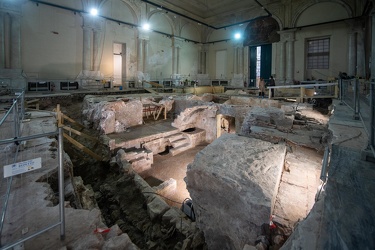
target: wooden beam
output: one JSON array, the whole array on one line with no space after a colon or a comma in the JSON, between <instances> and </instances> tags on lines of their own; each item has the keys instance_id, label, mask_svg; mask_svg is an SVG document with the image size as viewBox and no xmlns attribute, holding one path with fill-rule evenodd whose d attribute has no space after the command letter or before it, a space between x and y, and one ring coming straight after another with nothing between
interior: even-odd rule
<instances>
[{"instance_id":1,"label":"wooden beam","mask_svg":"<svg viewBox=\"0 0 375 250\"><path fill-rule=\"evenodd\" d=\"M39 100L41 99L32 99L34 100L25 101L25 108L29 108L29 106L35 106L35 109L38 110L39 110Z\"/></svg>"},{"instance_id":2,"label":"wooden beam","mask_svg":"<svg viewBox=\"0 0 375 250\"><path fill-rule=\"evenodd\" d=\"M60 108L60 104L57 104L56 112L57 114L57 123L58 127L61 127L62 123L62 116Z\"/></svg>"},{"instance_id":3,"label":"wooden beam","mask_svg":"<svg viewBox=\"0 0 375 250\"><path fill-rule=\"evenodd\" d=\"M72 132L87 139L97 142L100 142L97 138L87 135L79 131L69 127L65 126L62 128L68 131Z\"/></svg>"},{"instance_id":4,"label":"wooden beam","mask_svg":"<svg viewBox=\"0 0 375 250\"><path fill-rule=\"evenodd\" d=\"M102 157L99 156L89 149L68 135L64 133L63 134L64 138L65 138L71 143L75 146L83 151L94 158L95 159L99 161L102 161Z\"/></svg>"},{"instance_id":5,"label":"wooden beam","mask_svg":"<svg viewBox=\"0 0 375 250\"><path fill-rule=\"evenodd\" d=\"M64 114L62 114L62 117L72 123L80 127L81 128L85 128L85 126L77 122L71 118L67 116Z\"/></svg>"},{"instance_id":6,"label":"wooden beam","mask_svg":"<svg viewBox=\"0 0 375 250\"><path fill-rule=\"evenodd\" d=\"M159 117L164 107L165 106L160 106L162 107L159 107L157 115L155 117L156 111L154 114L154 120L157 120Z\"/></svg>"},{"instance_id":7,"label":"wooden beam","mask_svg":"<svg viewBox=\"0 0 375 250\"><path fill-rule=\"evenodd\" d=\"M334 95L336 99L338 98L339 94L339 90L338 85L335 85L335 94Z\"/></svg>"}]
</instances>

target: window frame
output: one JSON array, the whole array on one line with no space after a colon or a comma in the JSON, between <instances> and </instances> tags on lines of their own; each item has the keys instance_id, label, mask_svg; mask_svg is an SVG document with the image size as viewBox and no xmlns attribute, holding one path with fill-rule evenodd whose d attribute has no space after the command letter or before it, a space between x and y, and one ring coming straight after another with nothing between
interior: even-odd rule
<instances>
[{"instance_id":1,"label":"window frame","mask_svg":"<svg viewBox=\"0 0 375 250\"><path fill-rule=\"evenodd\" d=\"M306 69L308 70L321 69L329 69L330 63L330 54L331 50L330 47L331 43L330 41L330 37L315 37L317 38L312 38L306 39ZM314 46L310 46L310 42L317 42L318 44ZM316 50L312 52L308 52L311 50ZM328 45L325 44L326 40L328 43ZM320 45L319 43L320 41L321 43Z\"/></svg>"}]
</instances>

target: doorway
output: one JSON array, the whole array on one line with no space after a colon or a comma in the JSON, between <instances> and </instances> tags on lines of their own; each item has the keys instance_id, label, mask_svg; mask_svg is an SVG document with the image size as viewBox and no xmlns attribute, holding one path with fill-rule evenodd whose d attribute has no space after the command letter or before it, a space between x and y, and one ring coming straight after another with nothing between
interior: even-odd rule
<instances>
[{"instance_id":1,"label":"doorway","mask_svg":"<svg viewBox=\"0 0 375 250\"><path fill-rule=\"evenodd\" d=\"M271 75L272 53L272 44L264 44L266 45L254 46L250 46L249 67L249 77L248 81L249 83L249 87L256 87L257 85L257 79L261 77L264 78L265 82L268 83L268 80Z\"/></svg>"},{"instance_id":2,"label":"doorway","mask_svg":"<svg viewBox=\"0 0 375 250\"><path fill-rule=\"evenodd\" d=\"M227 51L225 50L219 50L221 51L216 51L216 75L215 73L216 79L226 79L226 75L227 65L226 66L227 58Z\"/></svg>"},{"instance_id":3,"label":"doorway","mask_svg":"<svg viewBox=\"0 0 375 250\"><path fill-rule=\"evenodd\" d=\"M113 86L122 86L125 84L126 74L126 48L126 44L118 43L114 43L113 46Z\"/></svg>"}]
</instances>

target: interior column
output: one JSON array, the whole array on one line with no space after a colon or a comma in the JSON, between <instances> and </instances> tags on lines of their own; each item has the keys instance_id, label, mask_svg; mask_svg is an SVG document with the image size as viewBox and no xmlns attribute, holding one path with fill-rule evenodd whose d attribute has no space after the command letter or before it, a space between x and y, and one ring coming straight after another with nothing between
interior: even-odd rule
<instances>
[{"instance_id":1,"label":"interior column","mask_svg":"<svg viewBox=\"0 0 375 250\"><path fill-rule=\"evenodd\" d=\"M349 48L348 55L349 58L348 63L348 75L350 76L354 76L358 73L356 72L357 58L357 49L356 51L357 43L357 33L355 32L351 32L353 33L349 34L349 45L348 50Z\"/></svg>"},{"instance_id":2,"label":"interior column","mask_svg":"<svg viewBox=\"0 0 375 250\"><path fill-rule=\"evenodd\" d=\"M371 52L371 71L371 79L374 80L375 80L375 43L373 42L372 41ZM373 13L372 14L372 25L371 40L374 41L375 41L375 12Z\"/></svg>"},{"instance_id":3,"label":"interior column","mask_svg":"<svg viewBox=\"0 0 375 250\"><path fill-rule=\"evenodd\" d=\"M294 39L292 39L287 42L288 48L288 52L287 69L287 75L286 79L287 83L292 84L294 79Z\"/></svg>"},{"instance_id":4,"label":"interior column","mask_svg":"<svg viewBox=\"0 0 375 250\"><path fill-rule=\"evenodd\" d=\"M180 46L176 47L176 53L177 51L176 60L176 73L179 74L180 72L180 47L178 47Z\"/></svg>"},{"instance_id":5,"label":"interior column","mask_svg":"<svg viewBox=\"0 0 375 250\"><path fill-rule=\"evenodd\" d=\"M3 68L5 68L5 26L5 20L4 16L5 16L4 12L0 12L0 69Z\"/></svg>"},{"instance_id":6,"label":"interior column","mask_svg":"<svg viewBox=\"0 0 375 250\"><path fill-rule=\"evenodd\" d=\"M99 71L100 69L101 53L99 52L100 50L101 35L101 31L99 30L94 30L93 33L93 70L95 71Z\"/></svg>"},{"instance_id":7,"label":"interior column","mask_svg":"<svg viewBox=\"0 0 375 250\"><path fill-rule=\"evenodd\" d=\"M21 26L20 19L20 15L16 14L11 14L11 58L10 56L11 62L11 68L14 69L20 69L21 67L21 47L20 32Z\"/></svg>"},{"instance_id":8,"label":"interior column","mask_svg":"<svg viewBox=\"0 0 375 250\"><path fill-rule=\"evenodd\" d=\"M357 33L357 43L356 41L357 47L357 69L356 76L359 77L365 78L366 74L365 69L365 49L364 40L365 42L364 34L363 30L359 29Z\"/></svg>"},{"instance_id":9,"label":"interior column","mask_svg":"<svg viewBox=\"0 0 375 250\"><path fill-rule=\"evenodd\" d=\"M92 43L91 34L92 30L90 27L84 26L83 29L83 70L86 71L91 71L91 65L92 58L91 54L92 48L91 49Z\"/></svg>"},{"instance_id":10,"label":"interior column","mask_svg":"<svg viewBox=\"0 0 375 250\"><path fill-rule=\"evenodd\" d=\"M234 60L233 70L233 74L238 74L238 47L235 47L234 50L234 54L233 58L234 56L233 62Z\"/></svg>"},{"instance_id":11,"label":"interior column","mask_svg":"<svg viewBox=\"0 0 375 250\"><path fill-rule=\"evenodd\" d=\"M243 47L239 47L238 50L238 72L242 74L244 74L244 49Z\"/></svg>"},{"instance_id":12,"label":"interior column","mask_svg":"<svg viewBox=\"0 0 375 250\"><path fill-rule=\"evenodd\" d=\"M143 42L144 55L143 56L143 69L144 73L146 73L148 69L147 65L148 59L147 61L148 55L148 40L144 39Z\"/></svg>"},{"instance_id":13,"label":"interior column","mask_svg":"<svg viewBox=\"0 0 375 250\"><path fill-rule=\"evenodd\" d=\"M143 72L143 44L142 39L139 38L138 41L138 49L137 53L138 57L137 64L137 71L142 72Z\"/></svg>"},{"instance_id":14,"label":"interior column","mask_svg":"<svg viewBox=\"0 0 375 250\"><path fill-rule=\"evenodd\" d=\"M180 70L180 55L181 41L183 41L177 38L175 36L172 41L172 50L173 48L172 55L173 73L171 74L179 74Z\"/></svg>"},{"instance_id":15,"label":"interior column","mask_svg":"<svg viewBox=\"0 0 375 250\"><path fill-rule=\"evenodd\" d=\"M285 81L285 54L286 56L285 47L285 41L280 41L279 46L280 50L279 57L279 77L278 75L279 81L280 81L284 83Z\"/></svg>"}]
</instances>

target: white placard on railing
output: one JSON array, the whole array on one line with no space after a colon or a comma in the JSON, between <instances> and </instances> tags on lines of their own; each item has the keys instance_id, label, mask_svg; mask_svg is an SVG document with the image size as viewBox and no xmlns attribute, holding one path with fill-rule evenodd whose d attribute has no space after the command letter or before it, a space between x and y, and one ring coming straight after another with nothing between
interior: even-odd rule
<instances>
[{"instance_id":1,"label":"white placard on railing","mask_svg":"<svg viewBox=\"0 0 375 250\"><path fill-rule=\"evenodd\" d=\"M4 166L4 178L5 178L28 172L41 168L41 159L40 157L38 158L32 159L25 161L12 164Z\"/></svg>"}]
</instances>

